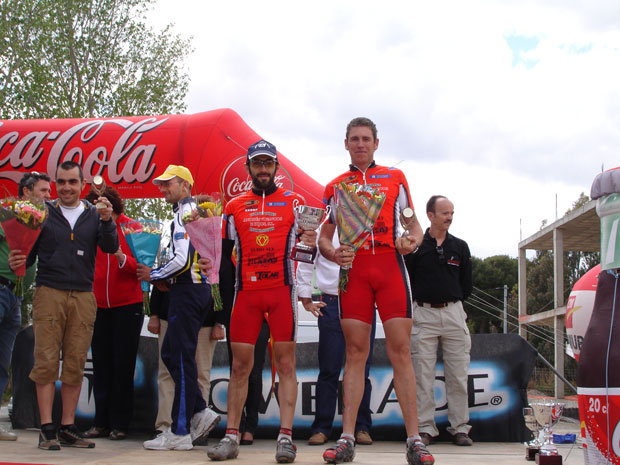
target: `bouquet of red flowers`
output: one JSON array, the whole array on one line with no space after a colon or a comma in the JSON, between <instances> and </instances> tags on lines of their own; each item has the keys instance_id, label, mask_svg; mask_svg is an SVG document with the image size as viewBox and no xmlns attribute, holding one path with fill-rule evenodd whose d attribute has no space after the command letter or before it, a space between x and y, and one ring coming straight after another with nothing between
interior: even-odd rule
<instances>
[{"instance_id":1,"label":"bouquet of red flowers","mask_svg":"<svg viewBox=\"0 0 620 465\"><path fill-rule=\"evenodd\" d=\"M135 220L121 225L121 229L125 237L133 255L138 263L151 267L153 266L158 253L161 239L163 224L160 222L152 220ZM150 316L150 303L149 299L150 283L142 280L141 286L143 293L144 313Z\"/></svg>"},{"instance_id":2,"label":"bouquet of red flowers","mask_svg":"<svg viewBox=\"0 0 620 465\"><path fill-rule=\"evenodd\" d=\"M182 216L182 218L191 243L202 258L208 258L211 262L212 267L208 274L208 279L211 286L211 292L214 303L214 310L219 311L223 309L223 304L219 288L219 271L221 259L222 247L222 207L221 194L218 192L206 197L205 201L198 203L196 208Z\"/></svg>"},{"instance_id":3,"label":"bouquet of red flowers","mask_svg":"<svg viewBox=\"0 0 620 465\"><path fill-rule=\"evenodd\" d=\"M340 244L350 246L355 253L364 243L371 233L385 200L385 194L378 190L367 185L361 185L357 183L348 184L343 182L334 185L334 196L336 204L336 217ZM349 268L341 268L339 278L339 292L345 292L348 281Z\"/></svg>"},{"instance_id":4,"label":"bouquet of red flowers","mask_svg":"<svg viewBox=\"0 0 620 465\"><path fill-rule=\"evenodd\" d=\"M28 255L37 239L41 231L42 226L47 218L47 209L44 204L35 204L29 201L12 199L4 199L0 205L0 220L8 245L11 250L20 250L23 254ZM26 272L26 264L14 271L17 277L15 292L16 296L23 296L23 278Z\"/></svg>"}]
</instances>

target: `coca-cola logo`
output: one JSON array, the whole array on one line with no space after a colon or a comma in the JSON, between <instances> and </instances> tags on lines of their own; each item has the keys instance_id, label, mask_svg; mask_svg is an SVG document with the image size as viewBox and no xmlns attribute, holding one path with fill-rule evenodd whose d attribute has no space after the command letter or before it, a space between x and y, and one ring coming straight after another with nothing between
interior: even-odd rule
<instances>
[{"instance_id":1,"label":"coca-cola logo","mask_svg":"<svg viewBox=\"0 0 620 465\"><path fill-rule=\"evenodd\" d=\"M58 165L65 161L74 161L82 166L86 181L90 182L95 175L105 174L111 183L116 184L124 181L128 183L145 182L152 177L155 169L153 158L156 148L156 144L140 144L143 135L165 123L168 118L148 117L139 121L132 121L125 119L95 120L82 121L63 131L34 131L27 133L21 133L17 131L10 131L0 134L0 178L13 180L17 183L24 173L17 171L8 171L6 167L31 169L41 159L47 157L47 173L54 179ZM117 132L113 130L114 126L122 128Z\"/></svg>"},{"instance_id":2,"label":"coca-cola logo","mask_svg":"<svg viewBox=\"0 0 620 465\"><path fill-rule=\"evenodd\" d=\"M220 180L220 188L224 196L225 202L229 201L233 198L239 196L252 188L252 181L250 176L247 172L245 166L246 156L244 155L232 161L228 165L223 171ZM293 190L293 183L290 175L280 164L275 176L275 182L277 186L289 190Z\"/></svg>"}]
</instances>

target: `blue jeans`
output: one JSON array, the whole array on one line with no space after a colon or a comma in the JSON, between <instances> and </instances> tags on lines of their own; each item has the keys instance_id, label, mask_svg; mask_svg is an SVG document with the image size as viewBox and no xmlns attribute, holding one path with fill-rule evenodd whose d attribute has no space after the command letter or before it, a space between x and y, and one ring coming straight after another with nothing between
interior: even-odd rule
<instances>
[{"instance_id":1,"label":"blue jeans","mask_svg":"<svg viewBox=\"0 0 620 465\"><path fill-rule=\"evenodd\" d=\"M337 403L340 373L344 364L346 346L340 323L337 296L331 296L323 294L322 299L327 305L320 310L324 314L318 318L319 339L318 350L319 373L316 385L316 408L315 417L311 429L313 434L320 432L330 437ZM371 384L369 378L369 371L372 358L374 344L376 321L376 316L373 321L370 339L370 349L365 368L365 387L356 422L355 431L370 431L371 423L370 399L371 395Z\"/></svg>"},{"instance_id":2,"label":"blue jeans","mask_svg":"<svg viewBox=\"0 0 620 465\"><path fill-rule=\"evenodd\" d=\"M21 297L19 300L12 291L4 285L0 285L0 397L8 384L9 376L9 370L14 342L21 325Z\"/></svg>"}]
</instances>

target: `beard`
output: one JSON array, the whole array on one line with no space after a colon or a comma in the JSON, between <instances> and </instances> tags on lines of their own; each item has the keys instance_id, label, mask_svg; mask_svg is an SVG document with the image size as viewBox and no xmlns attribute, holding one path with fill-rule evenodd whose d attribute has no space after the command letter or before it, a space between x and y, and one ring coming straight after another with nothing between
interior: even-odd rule
<instances>
[{"instance_id":1,"label":"beard","mask_svg":"<svg viewBox=\"0 0 620 465\"><path fill-rule=\"evenodd\" d=\"M271 175L268 175L268 179L261 180L259 177L253 174L250 174L254 188L260 190L266 190L275 186L275 173Z\"/></svg>"}]
</instances>

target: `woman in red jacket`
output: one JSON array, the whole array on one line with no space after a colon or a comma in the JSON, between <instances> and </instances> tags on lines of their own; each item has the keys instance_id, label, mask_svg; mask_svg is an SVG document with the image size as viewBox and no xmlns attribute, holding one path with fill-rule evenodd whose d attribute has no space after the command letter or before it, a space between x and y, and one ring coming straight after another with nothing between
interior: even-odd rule
<instances>
[{"instance_id":1,"label":"woman in red jacket","mask_svg":"<svg viewBox=\"0 0 620 465\"><path fill-rule=\"evenodd\" d=\"M136 260L132 254L120 226L133 220L124 215L124 202L114 187L107 186L102 195L111 202L119 240L119 249L113 254L107 254L98 249L95 268L94 291L97 303L97 313L91 346L93 365L93 389L96 410L94 424L84 435L91 438L108 436L113 440L126 439L133 412L133 382L138 346L143 320L143 299L140 284L136 275ZM99 196L91 190L85 198L91 202Z\"/></svg>"}]
</instances>

